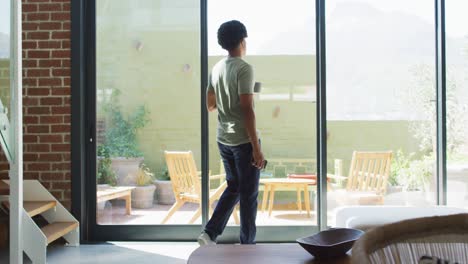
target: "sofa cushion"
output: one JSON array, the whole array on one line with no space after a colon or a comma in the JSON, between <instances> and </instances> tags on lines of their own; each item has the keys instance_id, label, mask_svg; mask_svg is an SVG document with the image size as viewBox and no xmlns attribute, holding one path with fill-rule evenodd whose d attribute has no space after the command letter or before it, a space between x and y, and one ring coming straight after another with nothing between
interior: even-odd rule
<instances>
[{"instance_id":1,"label":"sofa cushion","mask_svg":"<svg viewBox=\"0 0 468 264\"><path fill-rule=\"evenodd\" d=\"M336 210L336 227L354 228L364 230L381 225L413 218L417 218L440 215L446 215L464 213L468 213L467 209L443 206L419 207L383 206L351 206L349 207L342 207Z\"/></svg>"}]
</instances>

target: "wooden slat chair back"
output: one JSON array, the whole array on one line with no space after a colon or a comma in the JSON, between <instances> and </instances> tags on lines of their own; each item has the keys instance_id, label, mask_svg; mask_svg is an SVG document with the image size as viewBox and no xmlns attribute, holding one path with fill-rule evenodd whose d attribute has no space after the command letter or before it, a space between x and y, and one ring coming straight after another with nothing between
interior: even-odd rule
<instances>
[{"instance_id":1,"label":"wooden slat chair back","mask_svg":"<svg viewBox=\"0 0 468 264\"><path fill-rule=\"evenodd\" d=\"M176 200L175 204L171 207L166 216L162 221L161 224L165 224L175 212L181 208L186 202L194 203L198 203L200 206L189 221L189 224L193 224L197 218L199 218L201 214L201 202L202 198L201 191L201 179L199 175L193 155L192 151L165 151L165 157L170 179L171 179L174 194ZM213 211L212 205L214 201L220 198L227 185L226 181L224 181L215 189L210 191L209 195L210 213ZM210 179L221 179L225 177L225 175L215 175L210 177ZM236 212L234 210L233 214L236 224L238 224L239 220Z\"/></svg>"},{"instance_id":2,"label":"wooden slat chair back","mask_svg":"<svg viewBox=\"0 0 468 264\"><path fill-rule=\"evenodd\" d=\"M381 195L386 193L387 182L389 177L392 157L392 151L376 152L366 152L354 151L353 154L347 182L347 191L355 191L374 192Z\"/></svg>"},{"instance_id":3,"label":"wooden slat chair back","mask_svg":"<svg viewBox=\"0 0 468 264\"><path fill-rule=\"evenodd\" d=\"M176 198L183 199L187 201L198 202L201 198L201 186L197 171L196 165L191 151L182 152L170 151L172 152L166 151L165 154L166 161L169 174L172 184L174 193Z\"/></svg>"}]
</instances>

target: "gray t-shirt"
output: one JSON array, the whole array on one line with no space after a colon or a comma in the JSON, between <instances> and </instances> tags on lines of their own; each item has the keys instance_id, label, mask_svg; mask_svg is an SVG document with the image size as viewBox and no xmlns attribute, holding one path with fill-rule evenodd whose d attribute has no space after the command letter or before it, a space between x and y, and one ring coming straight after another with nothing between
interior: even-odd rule
<instances>
[{"instance_id":1,"label":"gray t-shirt","mask_svg":"<svg viewBox=\"0 0 468 264\"><path fill-rule=\"evenodd\" d=\"M244 124L240 103L240 94L254 94L254 75L252 66L247 63L239 57L228 57L219 61L213 68L211 72L207 89L216 93L216 101L218 113L218 118L217 141L225 145L234 146L250 142L249 137Z\"/></svg>"}]
</instances>

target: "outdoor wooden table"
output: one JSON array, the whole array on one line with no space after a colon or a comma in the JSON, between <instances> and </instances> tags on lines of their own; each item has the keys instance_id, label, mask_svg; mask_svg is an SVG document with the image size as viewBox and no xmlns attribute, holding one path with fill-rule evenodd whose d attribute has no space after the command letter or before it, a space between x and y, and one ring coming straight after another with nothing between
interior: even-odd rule
<instances>
[{"instance_id":1,"label":"outdoor wooden table","mask_svg":"<svg viewBox=\"0 0 468 264\"><path fill-rule=\"evenodd\" d=\"M270 179L261 179L260 183L264 185L264 192L262 204L262 212L264 212L266 208L268 197L269 195L269 216L271 216L274 201L275 191L280 188L295 188L297 192L297 202L298 210L302 211L301 191L305 192L304 193L304 197L305 205L308 217L310 217L310 203L308 187L310 185L316 185L316 180L310 179L304 179L282 178L274 178Z\"/></svg>"},{"instance_id":2,"label":"outdoor wooden table","mask_svg":"<svg viewBox=\"0 0 468 264\"><path fill-rule=\"evenodd\" d=\"M110 187L98 188L97 193L97 202L104 202L109 200L118 199L124 199L126 202L126 214L129 215L131 214L131 191L136 188L135 187L127 186L120 186L116 187Z\"/></svg>"},{"instance_id":3,"label":"outdoor wooden table","mask_svg":"<svg viewBox=\"0 0 468 264\"><path fill-rule=\"evenodd\" d=\"M275 264L322 264L326 263L331 264L351 264L351 256L349 252L346 256L334 259L317 260L300 246L297 244L258 244L256 245L225 245L203 246L194 251L188 259L188 264L217 264L221 263L226 264L258 264L262 263Z\"/></svg>"}]
</instances>

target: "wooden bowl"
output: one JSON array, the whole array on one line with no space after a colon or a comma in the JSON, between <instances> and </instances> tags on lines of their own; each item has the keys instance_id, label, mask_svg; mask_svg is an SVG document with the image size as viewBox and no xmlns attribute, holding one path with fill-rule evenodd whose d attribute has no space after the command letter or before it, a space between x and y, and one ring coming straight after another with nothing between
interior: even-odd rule
<instances>
[{"instance_id":1,"label":"wooden bowl","mask_svg":"<svg viewBox=\"0 0 468 264\"><path fill-rule=\"evenodd\" d=\"M341 256L346 254L352 247L355 241L361 237L365 233L362 231L357 229L343 228L332 228L334 229L325 230L311 236L300 238L296 240L303 248L316 258L319 259L333 258Z\"/></svg>"}]
</instances>

